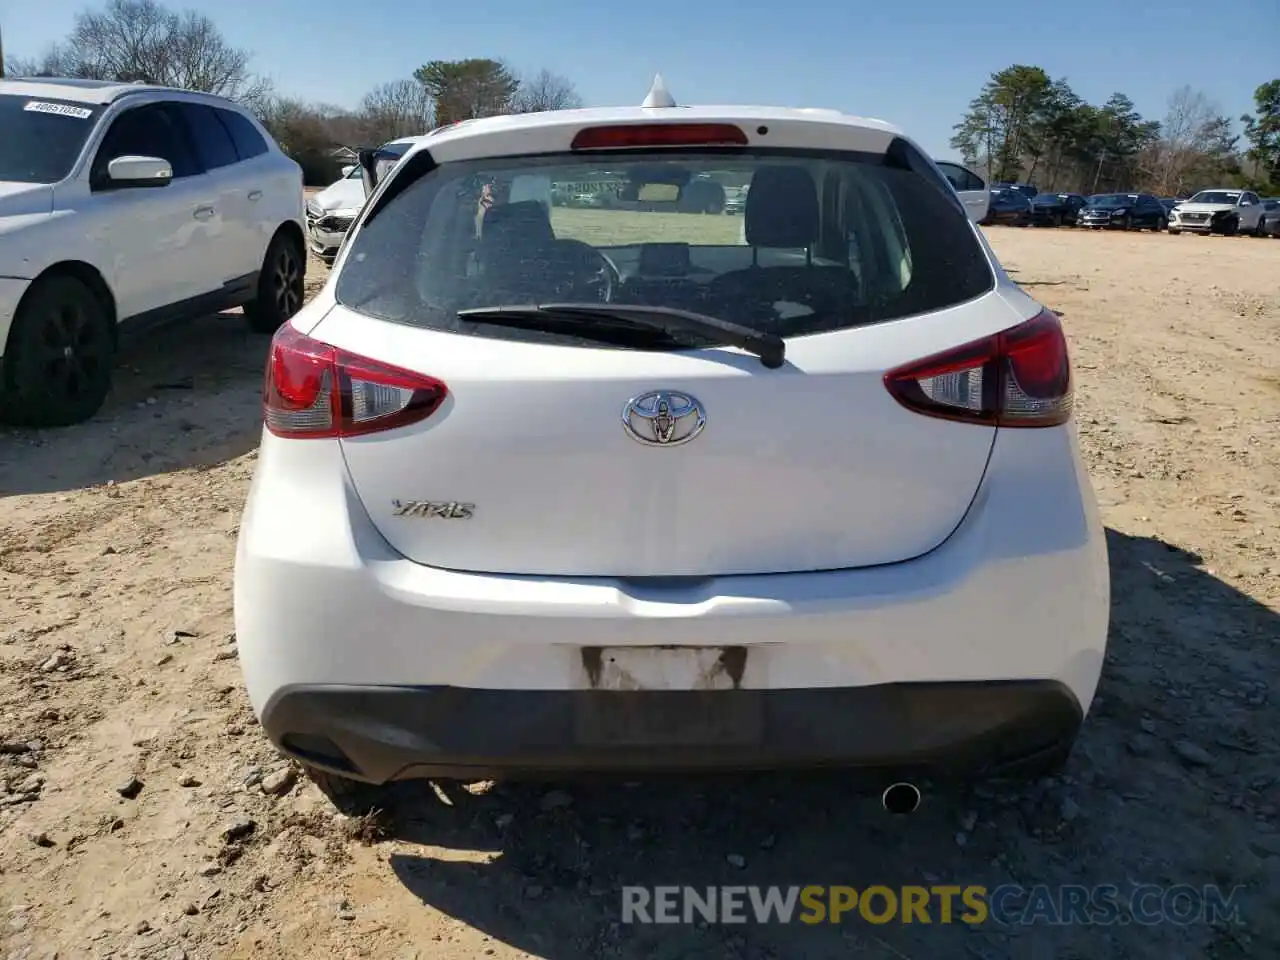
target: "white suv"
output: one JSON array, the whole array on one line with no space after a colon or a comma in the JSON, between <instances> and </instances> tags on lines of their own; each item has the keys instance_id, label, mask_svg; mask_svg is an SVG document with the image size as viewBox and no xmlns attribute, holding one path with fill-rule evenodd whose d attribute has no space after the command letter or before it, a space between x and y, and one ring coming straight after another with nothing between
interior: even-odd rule
<instances>
[{"instance_id":1,"label":"white suv","mask_svg":"<svg viewBox=\"0 0 1280 960\"><path fill-rule=\"evenodd\" d=\"M1191 233L1220 233L1228 235L1247 233L1257 236L1265 235L1263 224L1265 206L1258 195L1251 191L1235 189L1213 189L1201 191L1188 200L1179 202L1169 215L1168 227L1170 234Z\"/></svg>"},{"instance_id":2,"label":"white suv","mask_svg":"<svg viewBox=\"0 0 1280 960\"><path fill-rule=\"evenodd\" d=\"M302 171L243 108L221 97L145 85L42 78L0 80L0 416L12 423L42 427L77 423L97 413L110 389L113 361L121 339L160 323L242 305L254 329L272 333L302 305L305 266Z\"/></svg>"},{"instance_id":3,"label":"white suv","mask_svg":"<svg viewBox=\"0 0 1280 960\"><path fill-rule=\"evenodd\" d=\"M1052 769L1067 756L1100 678L1109 623L1109 582L1104 532L1077 444L1067 344L1059 319L1011 282L940 169L896 128L876 120L769 107L602 108L472 120L423 138L371 192L324 290L275 335L267 364L261 454L239 531L234 600L239 654L250 698L268 737L337 798L399 777L846 764L949 774ZM680 212L684 190L710 177L751 184L742 219ZM592 182L608 169L619 200L604 209L553 205L554 185Z\"/></svg>"}]
</instances>

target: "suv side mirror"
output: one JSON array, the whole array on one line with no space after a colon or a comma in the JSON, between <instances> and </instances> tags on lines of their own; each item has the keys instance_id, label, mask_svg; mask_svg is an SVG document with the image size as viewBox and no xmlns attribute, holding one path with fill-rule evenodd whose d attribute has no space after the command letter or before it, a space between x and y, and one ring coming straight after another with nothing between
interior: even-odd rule
<instances>
[{"instance_id":1,"label":"suv side mirror","mask_svg":"<svg viewBox=\"0 0 1280 960\"><path fill-rule=\"evenodd\" d=\"M127 155L114 158L107 164L107 185L117 188L148 188L167 186L173 179L172 165L166 160L154 157Z\"/></svg>"}]
</instances>

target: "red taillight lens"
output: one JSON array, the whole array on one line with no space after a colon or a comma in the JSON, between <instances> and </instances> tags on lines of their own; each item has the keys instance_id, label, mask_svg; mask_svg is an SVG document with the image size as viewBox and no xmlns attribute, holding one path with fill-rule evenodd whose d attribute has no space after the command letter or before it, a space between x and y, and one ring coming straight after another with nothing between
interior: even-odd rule
<instances>
[{"instance_id":1,"label":"red taillight lens","mask_svg":"<svg viewBox=\"0 0 1280 960\"><path fill-rule=\"evenodd\" d=\"M1073 405L1073 386L1067 345L1058 317L1047 309L1033 319L989 337L890 371L883 379L888 390L904 406L916 412L940 418L1005 427L1043 427L1061 424L1070 418Z\"/></svg>"},{"instance_id":2,"label":"red taillight lens","mask_svg":"<svg viewBox=\"0 0 1280 960\"><path fill-rule=\"evenodd\" d=\"M749 143L745 131L732 124L708 123L676 123L639 124L591 127L580 130L572 140L571 150L612 149L650 147L731 146L745 146Z\"/></svg>"},{"instance_id":3,"label":"red taillight lens","mask_svg":"<svg viewBox=\"0 0 1280 960\"><path fill-rule=\"evenodd\" d=\"M437 410L447 396L447 387L436 379L362 357L307 337L288 324L279 329L271 344L264 385L264 424L273 435L291 438L328 438L357 436L392 429L424 420Z\"/></svg>"}]
</instances>

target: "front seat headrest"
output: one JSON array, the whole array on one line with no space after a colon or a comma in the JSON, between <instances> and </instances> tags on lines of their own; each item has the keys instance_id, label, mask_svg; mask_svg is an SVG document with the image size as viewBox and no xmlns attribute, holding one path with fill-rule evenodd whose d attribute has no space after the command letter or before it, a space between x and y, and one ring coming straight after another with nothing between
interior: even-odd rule
<instances>
[{"instance_id":1,"label":"front seat headrest","mask_svg":"<svg viewBox=\"0 0 1280 960\"><path fill-rule=\"evenodd\" d=\"M554 233L545 207L539 200L527 200L511 203L494 205L485 212L482 223L481 236L483 240L514 240L536 242L554 240Z\"/></svg>"}]
</instances>

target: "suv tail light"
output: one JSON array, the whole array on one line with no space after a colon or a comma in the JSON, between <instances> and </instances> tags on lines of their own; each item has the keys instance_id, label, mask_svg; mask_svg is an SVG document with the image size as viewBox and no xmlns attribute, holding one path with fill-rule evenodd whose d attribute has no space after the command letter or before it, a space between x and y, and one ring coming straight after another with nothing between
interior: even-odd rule
<instances>
[{"instance_id":1,"label":"suv tail light","mask_svg":"<svg viewBox=\"0 0 1280 960\"><path fill-rule=\"evenodd\" d=\"M1035 318L1001 332L890 371L884 378L886 388L904 407L927 416L1004 427L1042 427L1058 425L1070 419L1073 405L1073 384L1066 340L1057 315L1046 309Z\"/></svg>"},{"instance_id":2,"label":"suv tail light","mask_svg":"<svg viewBox=\"0 0 1280 960\"><path fill-rule=\"evenodd\" d=\"M289 438L329 438L358 436L396 428L424 420L437 410L448 395L447 387L439 380L353 354L306 336L287 323L274 335L269 353L263 392L264 424L273 435Z\"/></svg>"}]
</instances>

